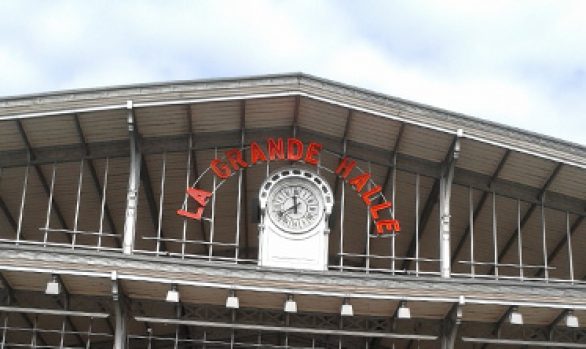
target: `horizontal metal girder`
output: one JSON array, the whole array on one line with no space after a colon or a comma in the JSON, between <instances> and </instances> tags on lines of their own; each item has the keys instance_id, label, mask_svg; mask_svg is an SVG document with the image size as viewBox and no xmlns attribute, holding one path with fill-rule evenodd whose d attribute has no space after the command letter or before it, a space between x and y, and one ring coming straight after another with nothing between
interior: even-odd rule
<instances>
[{"instance_id":1,"label":"horizontal metal girder","mask_svg":"<svg viewBox=\"0 0 586 349\"><path fill-rule=\"evenodd\" d=\"M110 315L107 313L89 312L66 310L54 309L32 308L25 307L7 306L0 306L0 312L22 313L31 314L41 314L48 315L67 316L84 317L99 318L108 318Z\"/></svg>"},{"instance_id":2,"label":"horizontal metal girder","mask_svg":"<svg viewBox=\"0 0 586 349\"><path fill-rule=\"evenodd\" d=\"M539 198L541 189L501 179L494 179L489 175L475 172L456 167L454 175L454 184L484 191L493 191L498 195L524 201L533 204L541 204ZM194 140L193 151L214 149L214 147L225 148L241 148L241 134L239 129L232 132L227 132L196 134ZM64 162L79 161L84 155L83 149L78 145L71 145L34 149L36 157L32 164L49 164L55 162ZM165 151L170 152L184 152L188 150L188 141L189 135L180 135L156 138L146 138L142 140L141 149L144 155L159 154ZM355 159L369 161L375 165L388 167L392 166L392 151L354 142L348 141L346 154ZM399 153L397 153L397 170L418 174L432 178L440 178L441 164L435 162ZM586 204L584 200L553 192L547 191L546 196L545 207L569 212L582 216L586 214ZM129 143L125 140L102 143L91 143L87 144L91 155L87 158L124 157L129 157ZM343 151L340 139L299 128L297 137L321 142L328 151L341 155ZM0 167L19 167L26 166L28 159L26 150L0 152ZM252 140L262 140L269 137L290 137L290 128L279 128L247 130L246 136L248 144ZM364 158L364 154L369 154L369 159Z\"/></svg>"},{"instance_id":3,"label":"horizontal metal girder","mask_svg":"<svg viewBox=\"0 0 586 349\"><path fill-rule=\"evenodd\" d=\"M506 339L502 338L498 339L490 338L463 337L462 337L461 339L463 342L476 343L492 344L503 345L520 346L543 347L550 347L573 348L586 348L586 343L574 343L564 342L542 341L519 340L511 339Z\"/></svg>"},{"instance_id":4,"label":"horizontal metal girder","mask_svg":"<svg viewBox=\"0 0 586 349\"><path fill-rule=\"evenodd\" d=\"M438 336L432 335L421 335L377 332L361 331L336 330L330 329L308 328L281 326L276 326L249 324L192 320L185 320L165 318L159 318L135 316L135 320L141 322L181 325L192 326L216 328L226 328L238 330L296 333L307 334L342 336L362 337L377 338L427 340L433 341L438 339Z\"/></svg>"}]
</instances>

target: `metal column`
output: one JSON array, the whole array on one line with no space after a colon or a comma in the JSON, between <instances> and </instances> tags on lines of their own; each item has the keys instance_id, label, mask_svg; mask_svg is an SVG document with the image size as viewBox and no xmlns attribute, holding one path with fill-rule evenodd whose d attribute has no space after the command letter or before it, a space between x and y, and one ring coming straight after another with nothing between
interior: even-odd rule
<instances>
[{"instance_id":1,"label":"metal column","mask_svg":"<svg viewBox=\"0 0 586 349\"><path fill-rule=\"evenodd\" d=\"M439 202L440 226L439 230L440 236L440 273L442 278L449 278L451 275L451 260L450 237L450 198L456 160L458 159L460 150L460 137L464 134L460 128L452 144L448 157L442 167L442 171L439 183Z\"/></svg>"},{"instance_id":2,"label":"metal column","mask_svg":"<svg viewBox=\"0 0 586 349\"><path fill-rule=\"evenodd\" d=\"M124 296L121 289L118 283L116 272L113 272L111 277L112 283L112 294L114 305L115 326L114 341L113 349L126 349L127 316L126 310L124 302Z\"/></svg>"},{"instance_id":3,"label":"metal column","mask_svg":"<svg viewBox=\"0 0 586 349\"><path fill-rule=\"evenodd\" d=\"M134 246L136 224L138 205L138 197L140 181L141 158L139 146L139 137L133 111L132 101L127 101L128 119L127 117L130 145L130 163L129 182L127 196L127 203L124 227L124 231L123 250L124 254L132 254Z\"/></svg>"},{"instance_id":4,"label":"metal column","mask_svg":"<svg viewBox=\"0 0 586 349\"><path fill-rule=\"evenodd\" d=\"M455 342L457 337L458 329L461 323L462 319L462 306L465 300L461 299L459 303L453 305L450 311L446 317L443 321L442 325L441 348L444 349L451 349L455 348Z\"/></svg>"}]
</instances>

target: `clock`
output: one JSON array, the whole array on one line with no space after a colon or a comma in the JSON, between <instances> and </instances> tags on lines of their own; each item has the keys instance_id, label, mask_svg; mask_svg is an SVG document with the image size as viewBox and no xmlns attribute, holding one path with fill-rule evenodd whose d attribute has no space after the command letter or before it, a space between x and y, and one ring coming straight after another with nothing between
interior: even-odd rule
<instances>
[{"instance_id":1,"label":"clock","mask_svg":"<svg viewBox=\"0 0 586 349\"><path fill-rule=\"evenodd\" d=\"M307 180L294 178L290 180L280 182L271 192L268 197L268 209L270 218L276 226L284 231L296 234L311 230L320 220L324 212L324 201L323 196L316 184Z\"/></svg>"},{"instance_id":2,"label":"clock","mask_svg":"<svg viewBox=\"0 0 586 349\"><path fill-rule=\"evenodd\" d=\"M265 267L273 267L318 270L327 270L329 229L328 222L333 206L333 194L329 185L324 178L308 169L293 167L280 169L270 174L262 184L259 193L259 200L261 213L259 228L259 265Z\"/></svg>"}]
</instances>

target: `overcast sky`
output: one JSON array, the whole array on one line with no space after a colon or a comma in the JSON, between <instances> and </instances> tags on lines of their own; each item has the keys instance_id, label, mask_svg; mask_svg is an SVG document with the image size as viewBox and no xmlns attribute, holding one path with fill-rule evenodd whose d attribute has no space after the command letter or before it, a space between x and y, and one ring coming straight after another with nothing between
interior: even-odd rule
<instances>
[{"instance_id":1,"label":"overcast sky","mask_svg":"<svg viewBox=\"0 0 586 349\"><path fill-rule=\"evenodd\" d=\"M0 5L0 96L6 96L56 90L121 84L279 73L300 71L419 102L530 130L586 145L586 1L541 1L537 0L517 1L406 1L119 1L17 1L1 0Z\"/></svg>"}]
</instances>

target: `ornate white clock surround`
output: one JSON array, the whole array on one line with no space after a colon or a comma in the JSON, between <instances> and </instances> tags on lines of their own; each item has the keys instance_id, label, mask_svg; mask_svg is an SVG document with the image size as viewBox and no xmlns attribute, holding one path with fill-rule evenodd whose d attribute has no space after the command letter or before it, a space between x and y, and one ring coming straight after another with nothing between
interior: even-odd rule
<instances>
[{"instance_id":1,"label":"ornate white clock surround","mask_svg":"<svg viewBox=\"0 0 586 349\"><path fill-rule=\"evenodd\" d=\"M289 167L280 169L270 174L260 187L259 196L261 215L259 227L259 266L311 270L327 270L329 231L328 223L333 207L333 196L331 188L325 179L313 172L303 168Z\"/></svg>"}]
</instances>

